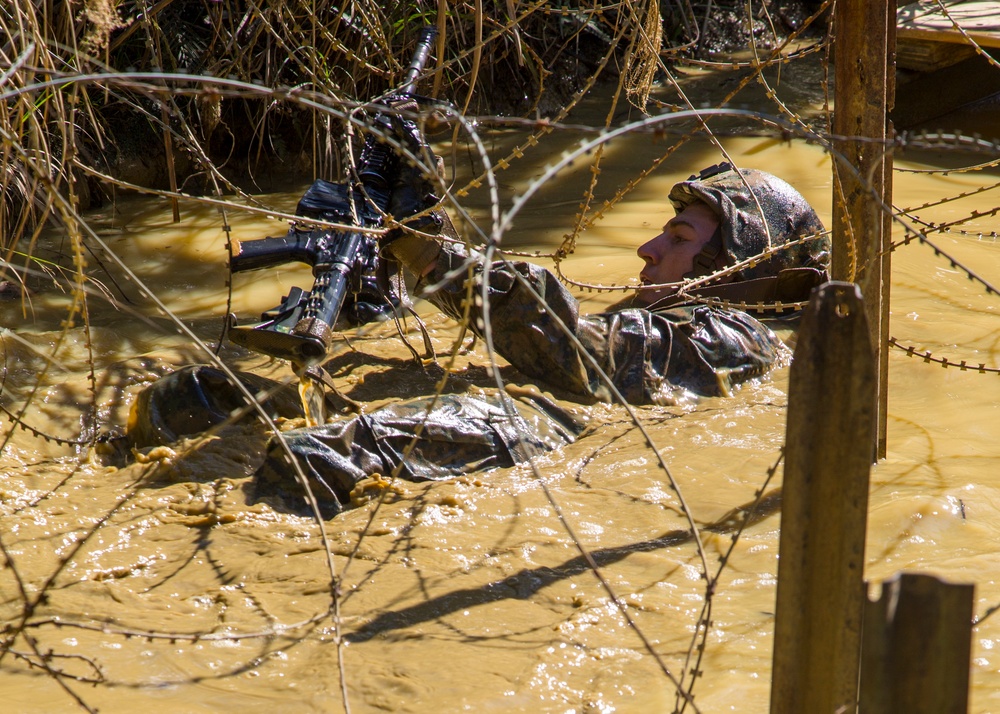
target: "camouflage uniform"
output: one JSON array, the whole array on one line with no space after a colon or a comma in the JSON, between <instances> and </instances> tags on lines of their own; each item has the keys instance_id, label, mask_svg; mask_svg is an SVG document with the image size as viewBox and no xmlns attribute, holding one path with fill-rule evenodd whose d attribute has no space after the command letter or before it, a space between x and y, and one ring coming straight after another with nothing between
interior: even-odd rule
<instances>
[{"instance_id":1,"label":"camouflage uniform","mask_svg":"<svg viewBox=\"0 0 1000 714\"><path fill-rule=\"evenodd\" d=\"M480 394L448 394L405 401L324 425L290 430L268 440L266 459L254 475L254 499L266 499L279 508L307 515L310 511L283 444L294 454L326 519L350 505L354 488L367 477L395 474L412 481L440 480L499 467L510 467L535 455L571 443L583 427L567 412L540 395L524 393L514 397L485 392ZM132 404L127 431L132 446L137 448L166 444L228 424L252 422L258 418L256 410L247 409L243 394L220 369L206 365L188 365L147 386ZM302 418L302 408L295 390L254 374L236 373L271 418Z\"/></svg>"},{"instance_id":2,"label":"camouflage uniform","mask_svg":"<svg viewBox=\"0 0 1000 714\"><path fill-rule=\"evenodd\" d=\"M527 262L496 262L484 269L481 259L453 243L442 245L425 237L408 233L388 245L389 250L434 289L426 297L454 319L463 319L469 265L477 293L488 282L489 327L495 349L527 376L581 397L613 401L612 391L599 374L601 370L629 403L672 404L690 394L725 396L733 384L761 375L787 355L787 350L769 329L745 312L695 304L647 308L626 306L598 315L580 316L578 303L552 273ZM254 477L257 496L278 499L286 509L305 511L302 490L287 459L285 447L294 453L326 518L350 504L352 492L362 479L395 472L410 480L433 480L522 462L532 454L571 442L582 429L565 411L545 399L462 394L403 402L334 423L286 432L269 442L266 460ZM706 202L720 215L720 230L706 249L711 262L723 251L729 265L823 228L803 197L784 182L760 171L743 171L747 183L726 167L676 185L669 196L679 212L694 199ZM199 366L182 369L152 385L136 400L128 430L136 445L167 442L229 420L234 406L243 403L243 396L214 368ZM774 280L769 290L793 289L784 299L806 299L810 286L823 279L829 259L829 243L822 237L739 272L737 287L780 276L782 271L811 271L805 280ZM301 406L280 393L264 404L274 415L301 416ZM475 303L470 310L472 329L482 335L487 314ZM259 377L240 376L253 391L265 386ZM753 186L756 202L746 186Z\"/></svg>"},{"instance_id":3,"label":"camouflage uniform","mask_svg":"<svg viewBox=\"0 0 1000 714\"><path fill-rule=\"evenodd\" d=\"M316 427L297 429L283 434L287 448L296 456L326 519L351 503L353 491L362 480L373 476L394 474L411 481L441 480L500 467L509 467L573 441L583 428L568 413L542 397L504 398L494 393L431 396L388 405L370 413ZM303 492L294 476L284 447L275 439L271 439L266 460L254 477L256 498L278 498L286 508L303 512Z\"/></svg>"},{"instance_id":4,"label":"camouflage uniform","mask_svg":"<svg viewBox=\"0 0 1000 714\"><path fill-rule=\"evenodd\" d=\"M613 402L612 392L597 371L602 370L628 403L674 404L688 392L708 396L725 396L733 384L762 375L788 352L770 329L745 312L699 304L671 306L667 300L653 309L625 307L601 314L580 316L578 302L550 271L526 262L494 262L486 272L476 255L469 257L459 244L450 243L428 253L428 238L409 234L389 244L389 250L418 275L431 268L421 284L434 287L425 297L453 318L462 319L466 291L464 266L471 262L478 295L484 279L488 284L490 330L495 350L526 375L577 395ZM718 252L724 251L726 265L734 265L765 250L823 230L820 220L804 198L787 183L762 171L744 170L740 174L724 163L674 186L669 196L678 213L697 199L706 203L719 215L720 225L705 263L714 263ZM725 287L730 295L738 295L745 287L786 302L808 299L809 289L825 280L830 251L827 237L818 237L737 272L736 281ZM482 335L484 314L477 301L470 310L470 327ZM577 349L577 341L585 350L586 356Z\"/></svg>"},{"instance_id":5,"label":"camouflage uniform","mask_svg":"<svg viewBox=\"0 0 1000 714\"><path fill-rule=\"evenodd\" d=\"M609 386L599 377L598 368L603 371L628 403L676 404L691 392L708 396L728 395L730 385L764 374L786 351L772 331L746 313L700 305L652 311L639 308L628 308L595 315L579 315L579 303L551 272L527 262L495 262L487 273L490 329L495 350L527 376L579 396L614 402ZM461 280L451 280L427 298L455 319L462 319L466 289ZM424 281L430 284L439 283L466 259L460 248L450 244L442 250L435 268ZM473 307L470 318L473 325L482 323L482 309ZM484 276L481 267L476 265L477 293ZM593 361L576 349L577 340Z\"/></svg>"}]
</instances>

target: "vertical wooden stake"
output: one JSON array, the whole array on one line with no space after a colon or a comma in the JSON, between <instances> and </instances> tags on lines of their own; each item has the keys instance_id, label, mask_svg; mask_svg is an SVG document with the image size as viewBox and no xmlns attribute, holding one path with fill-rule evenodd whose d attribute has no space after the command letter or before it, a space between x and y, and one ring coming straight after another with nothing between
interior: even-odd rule
<instances>
[{"instance_id":1,"label":"vertical wooden stake","mask_svg":"<svg viewBox=\"0 0 1000 714\"><path fill-rule=\"evenodd\" d=\"M835 92L833 133L842 138L835 142L835 147L858 173L834 160L833 278L861 284L873 344L877 350L878 368L877 410L873 454L876 459L884 458L886 452L889 293L890 243L889 223L883 220L879 201L891 207L891 154L886 152L887 117L894 95L895 0L837 0L835 12Z\"/></svg>"},{"instance_id":2,"label":"vertical wooden stake","mask_svg":"<svg viewBox=\"0 0 1000 714\"><path fill-rule=\"evenodd\" d=\"M966 714L968 706L974 588L973 584L949 584L929 575L904 573L884 583L880 599L866 604L864 623L864 642L861 675L860 714Z\"/></svg>"},{"instance_id":3,"label":"vertical wooden stake","mask_svg":"<svg viewBox=\"0 0 1000 714\"><path fill-rule=\"evenodd\" d=\"M860 291L853 283L827 283L816 290L804 314L790 375L786 437L771 699L771 714L852 711L856 707L862 614L865 598L863 571L876 378L871 339Z\"/></svg>"}]
</instances>

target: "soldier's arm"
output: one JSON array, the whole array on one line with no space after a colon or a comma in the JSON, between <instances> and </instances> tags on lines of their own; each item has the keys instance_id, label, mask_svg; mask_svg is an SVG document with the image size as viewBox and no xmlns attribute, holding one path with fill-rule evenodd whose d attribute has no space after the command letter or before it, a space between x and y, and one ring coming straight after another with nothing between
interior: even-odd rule
<instances>
[{"instance_id":1,"label":"soldier's arm","mask_svg":"<svg viewBox=\"0 0 1000 714\"><path fill-rule=\"evenodd\" d=\"M745 313L702 307L653 312L637 308L581 317L578 302L550 271L527 262L494 262L487 272L489 311L473 302L470 328L480 335L489 328L497 352L528 376L577 395L611 401L612 395L591 361L582 355L568 334L574 336L630 403L675 403L691 393L712 396L727 395L731 385L762 374L788 353L771 331ZM421 277L421 283L432 291L424 296L454 319L463 318L470 264L475 294L480 294L484 274L481 261L471 260L459 246L414 238L404 250L393 250L403 263Z\"/></svg>"}]
</instances>

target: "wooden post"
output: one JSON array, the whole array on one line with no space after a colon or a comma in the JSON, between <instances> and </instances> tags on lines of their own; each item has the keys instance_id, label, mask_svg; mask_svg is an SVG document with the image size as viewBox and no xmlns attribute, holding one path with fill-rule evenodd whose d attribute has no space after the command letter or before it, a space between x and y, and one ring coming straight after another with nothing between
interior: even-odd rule
<instances>
[{"instance_id":1,"label":"wooden post","mask_svg":"<svg viewBox=\"0 0 1000 714\"><path fill-rule=\"evenodd\" d=\"M928 575L903 573L884 583L880 599L866 604L860 694L860 714L966 714L968 706L974 588L973 584L950 584Z\"/></svg>"},{"instance_id":2,"label":"wooden post","mask_svg":"<svg viewBox=\"0 0 1000 714\"><path fill-rule=\"evenodd\" d=\"M865 600L863 570L876 378L871 339L860 290L851 283L827 283L816 290L804 314L790 374L787 420L771 699L771 714L852 711L856 707L862 613Z\"/></svg>"},{"instance_id":3,"label":"wooden post","mask_svg":"<svg viewBox=\"0 0 1000 714\"><path fill-rule=\"evenodd\" d=\"M877 350L878 366L878 386L876 394L876 431L872 450L876 460L884 457L886 452L889 293L890 257L890 222L883 219L879 200L891 207L891 155L886 153L887 117L894 98L895 13L895 0L837 0L835 12L835 91L833 131L839 138L834 146L858 173L834 159L833 274L834 279L859 283L863 294L872 341Z\"/></svg>"}]
</instances>

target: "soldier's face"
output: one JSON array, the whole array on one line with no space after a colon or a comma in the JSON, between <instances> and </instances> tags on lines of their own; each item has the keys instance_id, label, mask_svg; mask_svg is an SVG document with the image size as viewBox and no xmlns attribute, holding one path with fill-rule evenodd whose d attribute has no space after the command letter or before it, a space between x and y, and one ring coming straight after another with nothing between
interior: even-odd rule
<instances>
[{"instance_id":1,"label":"soldier's face","mask_svg":"<svg viewBox=\"0 0 1000 714\"><path fill-rule=\"evenodd\" d=\"M719 221L715 214L706 204L698 202L690 205L665 224L661 233L640 247L636 254L646 262L639 276L642 285L650 285L680 282L685 274L693 270L695 258L709 241L719 225ZM640 289L638 295L641 300L651 303L676 291L674 287Z\"/></svg>"}]
</instances>

